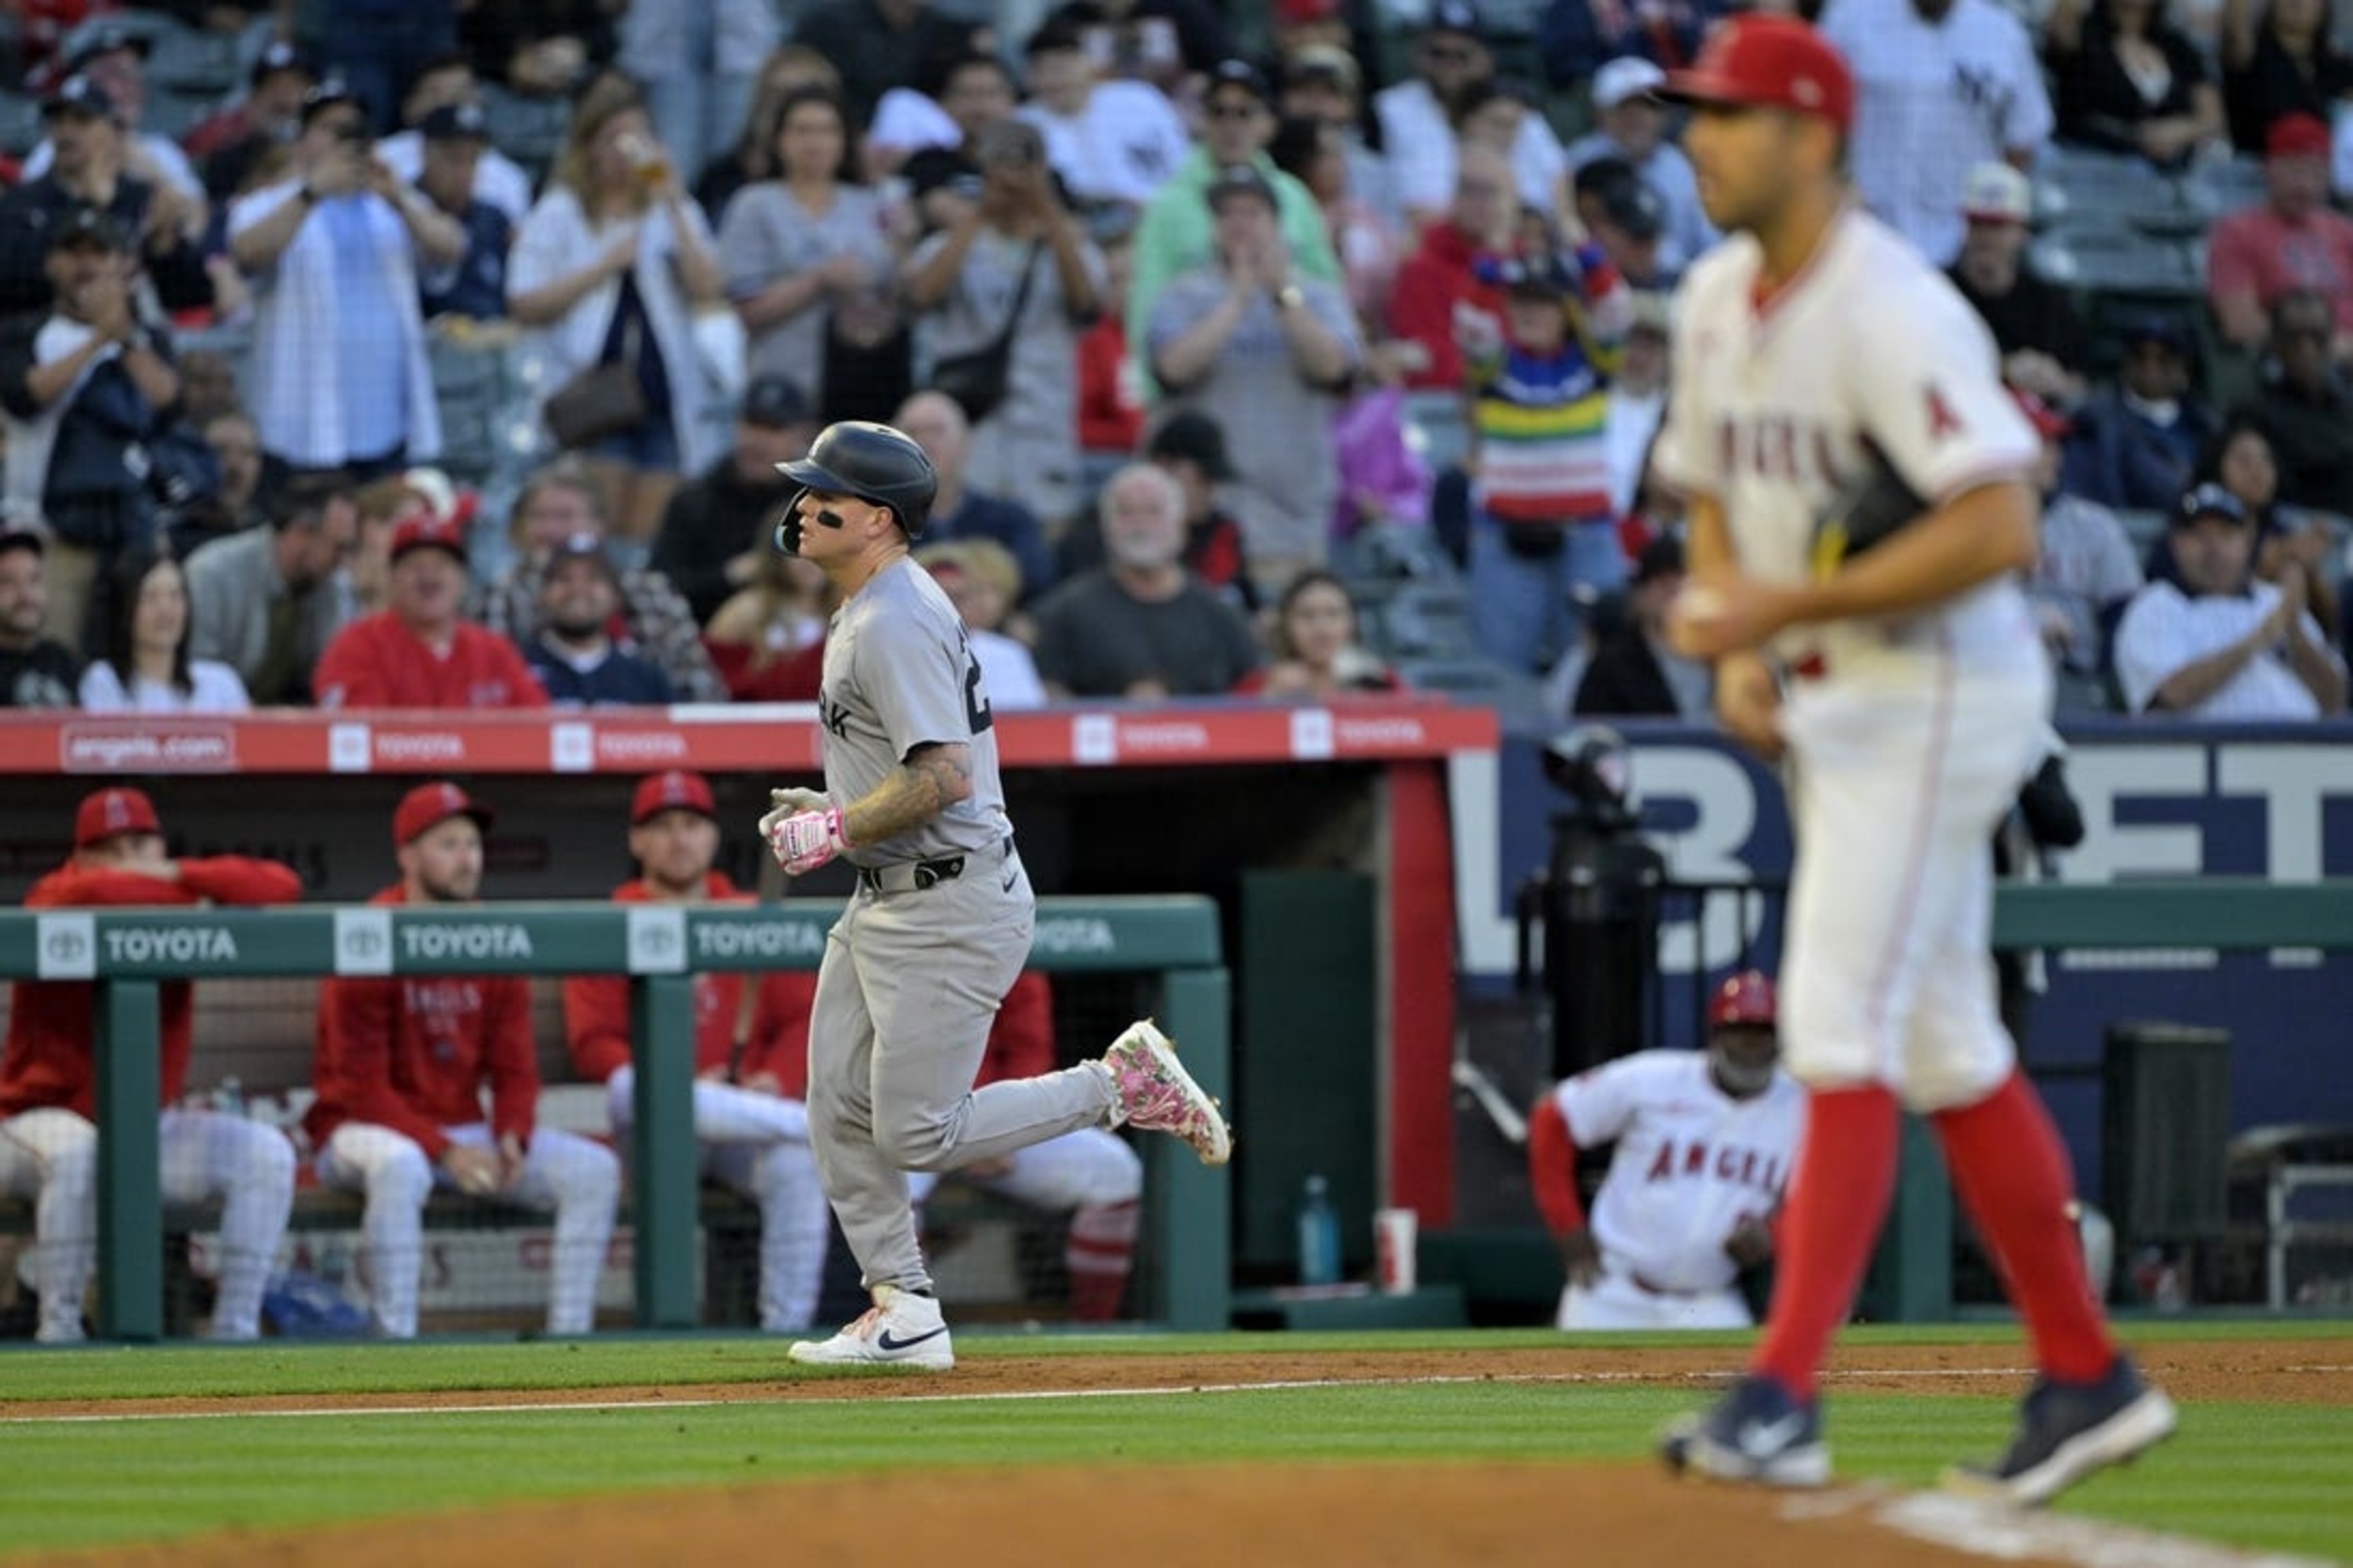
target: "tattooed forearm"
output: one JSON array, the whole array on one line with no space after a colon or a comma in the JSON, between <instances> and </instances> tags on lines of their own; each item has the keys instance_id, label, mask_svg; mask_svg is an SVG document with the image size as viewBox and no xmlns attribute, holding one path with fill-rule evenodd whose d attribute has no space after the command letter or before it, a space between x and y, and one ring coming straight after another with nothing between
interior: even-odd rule
<instances>
[{"instance_id":1,"label":"tattooed forearm","mask_svg":"<svg viewBox=\"0 0 2353 1568\"><path fill-rule=\"evenodd\" d=\"M971 760L968 745L944 744L919 748L868 794L851 805L843 814L848 841L860 845L877 843L919 827L971 793Z\"/></svg>"}]
</instances>

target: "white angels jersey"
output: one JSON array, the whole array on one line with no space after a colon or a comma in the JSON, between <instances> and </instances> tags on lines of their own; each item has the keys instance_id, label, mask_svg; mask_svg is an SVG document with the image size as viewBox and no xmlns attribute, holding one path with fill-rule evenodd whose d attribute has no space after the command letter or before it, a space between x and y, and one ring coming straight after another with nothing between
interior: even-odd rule
<instances>
[{"instance_id":1,"label":"white angels jersey","mask_svg":"<svg viewBox=\"0 0 2353 1568\"><path fill-rule=\"evenodd\" d=\"M1812 531L1842 484L1865 470L1867 441L1919 495L1938 504L1985 482L2027 474L2039 442L2000 382L1997 352L1988 328L1946 280L1884 224L1850 206L1835 219L1805 268L1761 302L1756 295L1761 251L1753 235L1735 234L1692 265L1675 299L1671 400L1653 457L1659 475L1675 489L1719 501L1741 572L1766 582L1799 583L1809 577ZM1833 673L1943 650L1979 669L2042 658L2020 585L2006 576L1908 616L1794 628L1778 636L1771 650L1791 663L1820 654Z\"/></svg>"},{"instance_id":2,"label":"white angels jersey","mask_svg":"<svg viewBox=\"0 0 2353 1568\"><path fill-rule=\"evenodd\" d=\"M1578 1148L1615 1142L1609 1172L1593 1204L1590 1228L1604 1256L1626 1268L1649 1288L1681 1292L1710 1292L1732 1286L1738 1270L1724 1251L1725 1240L1744 1215L1763 1220L1776 1210L1795 1163L1805 1113L1806 1095L1795 1080L1778 1070L1765 1094L1737 1101L1714 1084L1705 1051L1661 1049L1619 1058L1561 1083L1552 1092Z\"/></svg>"}]
</instances>

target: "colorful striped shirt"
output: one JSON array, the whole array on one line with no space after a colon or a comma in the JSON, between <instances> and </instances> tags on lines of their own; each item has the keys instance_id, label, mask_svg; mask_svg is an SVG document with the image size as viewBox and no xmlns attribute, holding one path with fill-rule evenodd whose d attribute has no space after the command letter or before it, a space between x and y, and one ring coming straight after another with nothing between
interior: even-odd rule
<instances>
[{"instance_id":1,"label":"colorful striped shirt","mask_svg":"<svg viewBox=\"0 0 2353 1568\"><path fill-rule=\"evenodd\" d=\"M1630 291L1595 247L1581 248L1583 298L1562 300L1571 329L1558 349L1542 355L1507 341L1495 355L1466 360L1477 444L1473 473L1478 503L1493 517L1517 524L1568 524L1613 517L1607 427L1609 380L1618 362L1631 307Z\"/></svg>"}]
</instances>

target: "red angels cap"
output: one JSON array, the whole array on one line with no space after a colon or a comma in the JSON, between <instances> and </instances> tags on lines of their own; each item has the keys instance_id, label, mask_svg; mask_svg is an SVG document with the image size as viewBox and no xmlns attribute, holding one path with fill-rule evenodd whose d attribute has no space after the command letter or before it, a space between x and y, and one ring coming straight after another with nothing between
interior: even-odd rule
<instances>
[{"instance_id":1,"label":"red angels cap","mask_svg":"<svg viewBox=\"0 0 2353 1568\"><path fill-rule=\"evenodd\" d=\"M468 816L486 833L495 817L488 807L473 799L455 783L443 781L420 785L402 797L393 816L393 835L396 847L405 847L439 824L456 816Z\"/></svg>"},{"instance_id":2,"label":"red angels cap","mask_svg":"<svg viewBox=\"0 0 2353 1568\"><path fill-rule=\"evenodd\" d=\"M2047 440L2062 437L2072 431L2072 421L2066 413L2054 408L2036 393L2014 388L2009 391L2013 402L2040 436Z\"/></svg>"},{"instance_id":3,"label":"red angels cap","mask_svg":"<svg viewBox=\"0 0 2353 1568\"><path fill-rule=\"evenodd\" d=\"M630 820L632 826L641 825L662 812L670 809L685 809L716 821L715 801L710 784L700 774L680 770L671 770L644 778L634 792Z\"/></svg>"},{"instance_id":4,"label":"red angels cap","mask_svg":"<svg viewBox=\"0 0 2353 1568\"><path fill-rule=\"evenodd\" d=\"M77 808L73 842L76 849L87 848L115 837L134 833L161 833L160 821L152 802L145 792L135 788L118 787L99 791L86 797Z\"/></svg>"},{"instance_id":5,"label":"red angels cap","mask_svg":"<svg viewBox=\"0 0 2353 1568\"><path fill-rule=\"evenodd\" d=\"M438 548L450 553L462 563L468 558L463 530L455 521L432 515L420 513L407 518L394 526L390 548L390 559L396 562L406 553L421 548Z\"/></svg>"},{"instance_id":6,"label":"red angels cap","mask_svg":"<svg viewBox=\"0 0 2353 1568\"><path fill-rule=\"evenodd\" d=\"M1795 17L1777 13L1751 12L1734 16L1712 29L1691 67L1672 72L1657 95L1673 101L1750 107L1776 107L1828 120L1843 133L1851 132L1855 95L1851 73L1840 52L1811 25Z\"/></svg>"},{"instance_id":7,"label":"red angels cap","mask_svg":"<svg viewBox=\"0 0 2353 1568\"><path fill-rule=\"evenodd\" d=\"M2315 115L2297 111L2275 118L2265 129L2265 149L2267 157L2328 156L2332 149L2329 125Z\"/></svg>"},{"instance_id":8,"label":"red angels cap","mask_svg":"<svg viewBox=\"0 0 2353 1568\"><path fill-rule=\"evenodd\" d=\"M1713 992L1708 1008L1708 1023L1711 1028L1744 1026L1772 1026L1776 1020L1776 994L1771 981L1761 971L1750 968L1729 977Z\"/></svg>"}]
</instances>

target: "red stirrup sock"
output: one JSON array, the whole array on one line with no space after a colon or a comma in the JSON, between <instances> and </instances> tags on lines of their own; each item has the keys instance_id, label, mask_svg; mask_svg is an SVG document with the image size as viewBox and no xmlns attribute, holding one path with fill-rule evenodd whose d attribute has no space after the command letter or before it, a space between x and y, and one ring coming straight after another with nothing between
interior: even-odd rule
<instances>
[{"instance_id":1,"label":"red stirrup sock","mask_svg":"<svg viewBox=\"0 0 2353 1568\"><path fill-rule=\"evenodd\" d=\"M1774 1291L1766 1332L1752 1360L1751 1372L1771 1377L1801 1401L1815 1397L1819 1370L1833 1337L1850 1310L1893 1194L1900 1126L1897 1104L1886 1087L1868 1085L1813 1093L1804 1139L1779 1226Z\"/></svg>"},{"instance_id":2,"label":"red stirrup sock","mask_svg":"<svg viewBox=\"0 0 2353 1568\"><path fill-rule=\"evenodd\" d=\"M2021 1073L2015 1071L1996 1091L1972 1106L1936 1113L1932 1119L1960 1198L2007 1282L2008 1292L2025 1320L2041 1371L2061 1382L2093 1382L2107 1374L2118 1353L2086 1272L2079 1234L2069 1209L2073 1187L2068 1158L2041 1100Z\"/></svg>"}]
</instances>

